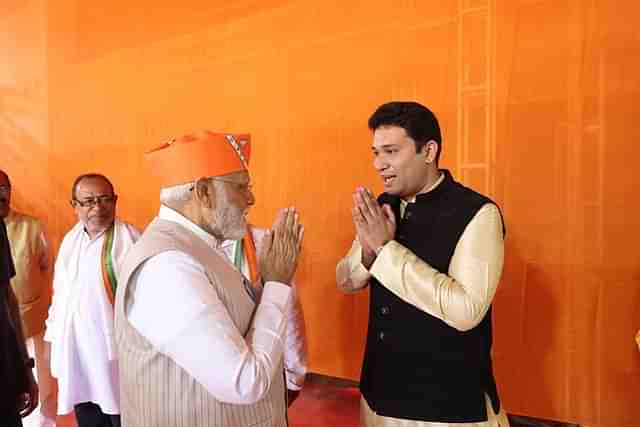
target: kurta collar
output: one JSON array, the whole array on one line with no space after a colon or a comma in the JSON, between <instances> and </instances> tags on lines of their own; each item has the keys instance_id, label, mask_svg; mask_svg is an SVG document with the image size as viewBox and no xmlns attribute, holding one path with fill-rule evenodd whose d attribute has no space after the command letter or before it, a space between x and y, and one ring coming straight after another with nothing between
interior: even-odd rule
<instances>
[{"instance_id":1,"label":"kurta collar","mask_svg":"<svg viewBox=\"0 0 640 427\"><path fill-rule=\"evenodd\" d=\"M440 171L440 176L436 182L429 188L413 197L411 200L407 201L400 199L400 203L401 211L405 211L404 210L408 204L413 203L417 201L422 202L433 198L442 193L443 189L446 185L442 185L445 181L448 182L452 180L451 175L449 171L444 169Z\"/></svg>"},{"instance_id":2,"label":"kurta collar","mask_svg":"<svg viewBox=\"0 0 640 427\"><path fill-rule=\"evenodd\" d=\"M89 241L93 242L96 241L101 238L104 234L109 228L109 226L107 229L100 232L92 239L88 232L87 231L85 226L83 224L82 227L83 236L89 239ZM115 223L115 218L114 220L114 225Z\"/></svg>"},{"instance_id":3,"label":"kurta collar","mask_svg":"<svg viewBox=\"0 0 640 427\"><path fill-rule=\"evenodd\" d=\"M449 172L447 171L440 171L440 177L430 187L414 196L409 200L400 199L400 203L403 207L410 203L414 203L418 197L429 193L436 189L444 180L446 175L445 172Z\"/></svg>"}]
</instances>

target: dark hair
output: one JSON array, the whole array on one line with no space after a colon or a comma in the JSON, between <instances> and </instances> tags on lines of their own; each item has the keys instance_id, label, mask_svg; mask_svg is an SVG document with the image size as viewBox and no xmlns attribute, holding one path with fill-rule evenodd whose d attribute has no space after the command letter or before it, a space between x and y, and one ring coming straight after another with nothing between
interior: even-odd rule
<instances>
[{"instance_id":1,"label":"dark hair","mask_svg":"<svg viewBox=\"0 0 640 427\"><path fill-rule=\"evenodd\" d=\"M74 181L72 187L72 191L71 195L72 200L75 200L76 191L78 186L83 180L88 179L102 179L108 184L111 189L112 194L116 194L115 193L113 185L107 177L101 174L93 173L89 173L78 176Z\"/></svg>"},{"instance_id":2,"label":"dark hair","mask_svg":"<svg viewBox=\"0 0 640 427\"><path fill-rule=\"evenodd\" d=\"M11 183L10 179L8 175L5 171L0 169L0 175L4 176L6 179L8 183L9 188L11 188Z\"/></svg>"},{"instance_id":3,"label":"dark hair","mask_svg":"<svg viewBox=\"0 0 640 427\"><path fill-rule=\"evenodd\" d=\"M368 128L373 131L382 126L397 126L402 128L406 131L407 135L415 141L416 152L419 152L426 143L432 140L436 142L438 146L438 151L436 155L436 166L439 161L442 145L441 133L437 118L428 108L416 102L405 102L396 101L386 103L378 107L368 120Z\"/></svg>"}]
</instances>

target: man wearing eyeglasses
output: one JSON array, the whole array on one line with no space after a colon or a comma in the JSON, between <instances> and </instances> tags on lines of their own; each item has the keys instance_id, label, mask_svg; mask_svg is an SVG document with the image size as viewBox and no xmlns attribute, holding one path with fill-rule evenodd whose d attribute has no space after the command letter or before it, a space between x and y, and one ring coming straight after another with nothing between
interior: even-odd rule
<instances>
[{"instance_id":1,"label":"man wearing eyeglasses","mask_svg":"<svg viewBox=\"0 0 640 427\"><path fill-rule=\"evenodd\" d=\"M113 308L117 281L115 273L125 254L141 234L135 227L115 217L117 197L112 184L105 176L98 174L86 174L78 177L73 184L70 203L78 219L78 223L66 234L61 244L54 268L54 294L47 321L45 340L51 342L51 372L58 380L58 414L66 414L74 411L79 427L102 426L120 426L120 407L118 369L113 339Z\"/></svg>"},{"instance_id":2,"label":"man wearing eyeglasses","mask_svg":"<svg viewBox=\"0 0 640 427\"><path fill-rule=\"evenodd\" d=\"M51 376L48 357L43 339L46 319L51 297L51 283L47 240L40 220L17 211L11 208L11 182L6 172L0 170L0 218L4 219L6 225L8 238L11 245L14 260L16 276L11 280L11 285L19 304L22 327L30 360L34 362L33 370L39 386L40 398L40 406L22 421L25 427L47 427L55 425L55 382Z\"/></svg>"},{"instance_id":3,"label":"man wearing eyeglasses","mask_svg":"<svg viewBox=\"0 0 640 427\"><path fill-rule=\"evenodd\" d=\"M147 427L196 426L201 427L283 427L287 425L283 356L287 326L287 307L291 299L291 283L301 248L303 230L294 208L282 210L272 230L265 235L253 265L265 284L259 289L230 263L221 248L222 241L242 239L247 229L247 213L255 201L247 172L250 150L249 136L216 133L205 131L178 138L148 153L147 158L161 182L161 207L159 213L127 256L119 275L120 285L116 303L116 336L123 394L122 419L126 426Z\"/></svg>"}]
</instances>

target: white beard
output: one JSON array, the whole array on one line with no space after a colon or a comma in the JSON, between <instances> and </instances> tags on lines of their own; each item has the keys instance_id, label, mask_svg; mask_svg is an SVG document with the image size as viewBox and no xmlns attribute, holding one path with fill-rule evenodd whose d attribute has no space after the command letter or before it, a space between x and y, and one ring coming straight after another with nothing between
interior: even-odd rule
<instances>
[{"instance_id":1,"label":"white beard","mask_svg":"<svg viewBox=\"0 0 640 427\"><path fill-rule=\"evenodd\" d=\"M239 240L243 238L246 232L246 220L243 212L236 206L230 203L227 196L226 190L218 188L216 192L216 208L210 216L209 223L214 235L219 238L225 240Z\"/></svg>"}]
</instances>

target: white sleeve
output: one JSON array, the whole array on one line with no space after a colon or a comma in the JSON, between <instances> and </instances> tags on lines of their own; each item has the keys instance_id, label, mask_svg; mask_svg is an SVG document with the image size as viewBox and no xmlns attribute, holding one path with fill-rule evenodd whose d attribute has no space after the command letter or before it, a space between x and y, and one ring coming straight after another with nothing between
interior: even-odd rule
<instances>
[{"instance_id":1,"label":"white sleeve","mask_svg":"<svg viewBox=\"0 0 640 427\"><path fill-rule=\"evenodd\" d=\"M307 352L304 320L298 294L296 287L296 283L292 280L291 287L291 295L289 303L286 308L286 317L287 321L285 341L284 358L284 365L287 384L287 389L292 390L301 390L304 382L307 371ZM262 228L252 226L251 230L256 249L260 248L262 241L267 230Z\"/></svg>"},{"instance_id":2,"label":"white sleeve","mask_svg":"<svg viewBox=\"0 0 640 427\"><path fill-rule=\"evenodd\" d=\"M181 252L169 251L155 256L142 265L132 279L130 301L127 317L134 328L162 353L166 355L203 385L212 396L221 401L236 404L252 404L265 396L275 375L281 375L277 370L283 354L283 343L286 330L285 308L289 301L290 287L272 281L265 284L261 301L256 310L250 330L245 337L237 329L206 275L204 269L189 256Z\"/></svg>"},{"instance_id":3,"label":"white sleeve","mask_svg":"<svg viewBox=\"0 0 640 427\"><path fill-rule=\"evenodd\" d=\"M43 339L48 342L53 342L55 335L57 315L58 306L60 303L61 293L65 291L62 289L63 281L61 278L63 275L62 271L64 267L62 267L62 262L56 262L53 274L53 283L52 285L53 289L52 300L48 310L48 315L45 321L45 333Z\"/></svg>"},{"instance_id":4,"label":"white sleeve","mask_svg":"<svg viewBox=\"0 0 640 427\"><path fill-rule=\"evenodd\" d=\"M287 327L285 342L284 364L287 383L288 390L300 390L303 386L307 370L307 351L306 347L304 321L298 294L295 288L295 283L292 282L291 289L292 287L291 297L286 309Z\"/></svg>"},{"instance_id":5,"label":"white sleeve","mask_svg":"<svg viewBox=\"0 0 640 427\"><path fill-rule=\"evenodd\" d=\"M362 248L358 240L355 239L350 250L344 258L340 260L336 268L336 279L338 288L344 292L351 293L365 288L368 284L371 275L362 263Z\"/></svg>"}]
</instances>

